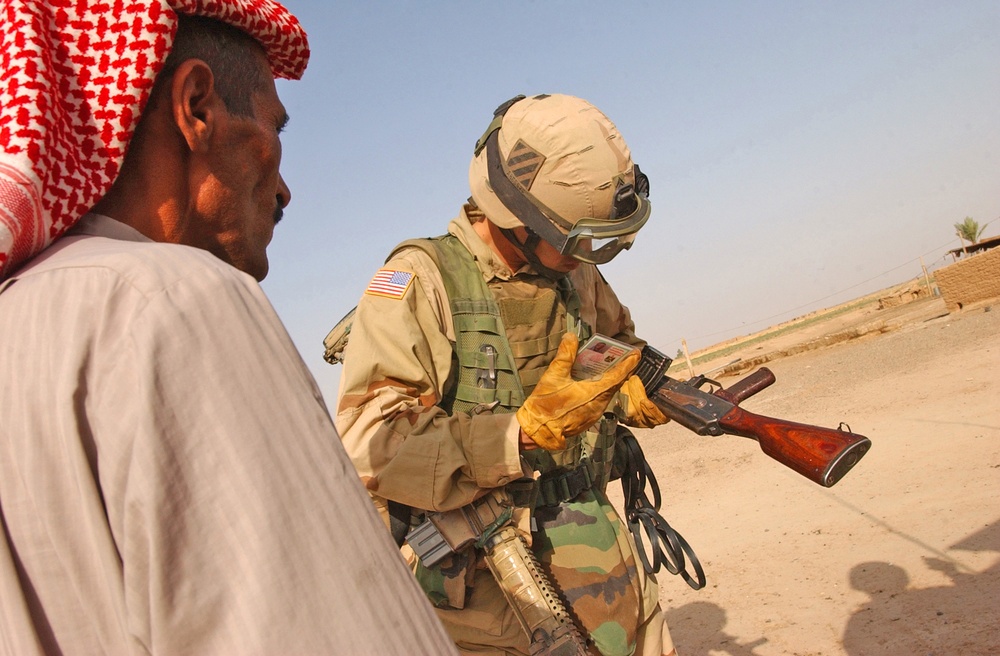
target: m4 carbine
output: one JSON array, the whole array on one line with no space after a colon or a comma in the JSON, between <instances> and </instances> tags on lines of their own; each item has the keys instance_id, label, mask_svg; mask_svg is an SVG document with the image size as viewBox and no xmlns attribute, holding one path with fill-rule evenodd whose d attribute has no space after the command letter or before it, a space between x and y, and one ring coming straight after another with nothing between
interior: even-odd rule
<instances>
[{"instance_id":1,"label":"m4 carbine","mask_svg":"<svg viewBox=\"0 0 1000 656\"><path fill-rule=\"evenodd\" d=\"M753 414L738 406L740 402L767 387L775 381L774 373L763 367L726 389L713 380L700 375L682 383L664 374L673 360L652 347L646 346L636 373L642 381L649 399L669 418L700 435L737 435L756 440L764 453L820 485L831 488L870 450L871 442L867 437L852 432L842 423L836 430ZM701 389L709 384L710 390Z\"/></svg>"}]
</instances>

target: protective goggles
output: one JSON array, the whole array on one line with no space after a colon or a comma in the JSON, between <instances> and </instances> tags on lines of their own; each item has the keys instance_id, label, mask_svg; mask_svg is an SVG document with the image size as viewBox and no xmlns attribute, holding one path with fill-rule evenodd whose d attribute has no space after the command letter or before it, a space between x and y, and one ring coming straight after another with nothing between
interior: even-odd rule
<instances>
[{"instance_id":1,"label":"protective goggles","mask_svg":"<svg viewBox=\"0 0 1000 656\"><path fill-rule=\"evenodd\" d=\"M652 210L646 195L636 190L633 185L623 185L616 191L611 218L607 219L583 218L574 222L568 221L518 185L500 153L498 135L502 113L495 117L484 137L477 144L477 152L485 148L487 152L487 167L490 186L499 199L526 227L548 243L561 254L589 264L604 264L614 258L619 252L630 248L637 232L647 221Z\"/></svg>"},{"instance_id":2,"label":"protective goggles","mask_svg":"<svg viewBox=\"0 0 1000 656\"><path fill-rule=\"evenodd\" d=\"M649 218L651 209L649 201L643 196L636 194L637 206L632 213L620 221L585 218L576 222L568 234L564 235L557 230L552 231L562 237L562 243L554 243L543 234L539 235L564 255L568 255L583 262L593 264L604 264L614 258L620 251L629 249L633 244L636 234ZM553 224L547 223L550 228Z\"/></svg>"}]
</instances>

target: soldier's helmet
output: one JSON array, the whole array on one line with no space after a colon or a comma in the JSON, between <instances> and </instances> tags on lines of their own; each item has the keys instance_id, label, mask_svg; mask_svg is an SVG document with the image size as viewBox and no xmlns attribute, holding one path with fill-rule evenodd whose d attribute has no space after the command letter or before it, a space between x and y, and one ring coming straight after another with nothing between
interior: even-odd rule
<instances>
[{"instance_id":1,"label":"soldier's helmet","mask_svg":"<svg viewBox=\"0 0 1000 656\"><path fill-rule=\"evenodd\" d=\"M645 224L650 214L648 178L633 164L628 146L611 120L589 102L572 96L543 94L527 98L520 95L499 106L489 127L477 143L469 172L472 201L502 230L523 226L554 247L558 252L592 264L604 264L633 243L636 232Z\"/></svg>"}]
</instances>

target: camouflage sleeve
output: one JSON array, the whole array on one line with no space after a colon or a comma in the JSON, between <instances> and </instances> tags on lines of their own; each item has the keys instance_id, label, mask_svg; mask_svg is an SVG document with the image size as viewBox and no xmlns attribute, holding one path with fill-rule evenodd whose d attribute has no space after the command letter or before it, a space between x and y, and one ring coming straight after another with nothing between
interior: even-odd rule
<instances>
[{"instance_id":1,"label":"camouflage sleeve","mask_svg":"<svg viewBox=\"0 0 1000 656\"><path fill-rule=\"evenodd\" d=\"M365 484L381 508L387 498L424 510L447 510L467 504L488 489L500 486L521 475L517 423L513 414L498 415L457 413L449 417L438 405L451 374L453 329L444 286L432 260L421 251L412 249L395 256L376 274L359 303L345 354L335 423L346 449Z\"/></svg>"},{"instance_id":2,"label":"camouflage sleeve","mask_svg":"<svg viewBox=\"0 0 1000 656\"><path fill-rule=\"evenodd\" d=\"M581 318L592 326L595 332L602 334L639 347L645 346L646 342L635 335L635 327L627 307L623 305L596 266L585 263L571 273L571 279L581 298Z\"/></svg>"}]
</instances>

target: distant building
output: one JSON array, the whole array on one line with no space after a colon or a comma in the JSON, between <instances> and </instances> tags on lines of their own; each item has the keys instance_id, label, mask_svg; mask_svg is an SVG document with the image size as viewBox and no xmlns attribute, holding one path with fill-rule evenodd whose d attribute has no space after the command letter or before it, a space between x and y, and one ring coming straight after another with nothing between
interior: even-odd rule
<instances>
[{"instance_id":1,"label":"distant building","mask_svg":"<svg viewBox=\"0 0 1000 656\"><path fill-rule=\"evenodd\" d=\"M959 310L972 303L1000 297L1000 248L993 248L1000 245L1000 237L995 237L966 247L965 251L966 255L953 264L934 271L935 279L949 311ZM950 252L958 259L958 255L954 250ZM957 249L960 254L962 249Z\"/></svg>"},{"instance_id":2,"label":"distant building","mask_svg":"<svg viewBox=\"0 0 1000 656\"><path fill-rule=\"evenodd\" d=\"M952 255L953 259L957 260L964 255L970 255L991 249L1000 245L1000 236L988 238L967 246L963 245L962 247L951 250L947 253Z\"/></svg>"},{"instance_id":3,"label":"distant building","mask_svg":"<svg viewBox=\"0 0 1000 656\"><path fill-rule=\"evenodd\" d=\"M892 290L887 294L879 298L878 303L878 309L885 309L900 306L922 298L929 297L931 293L927 285L920 282L910 282Z\"/></svg>"}]
</instances>

